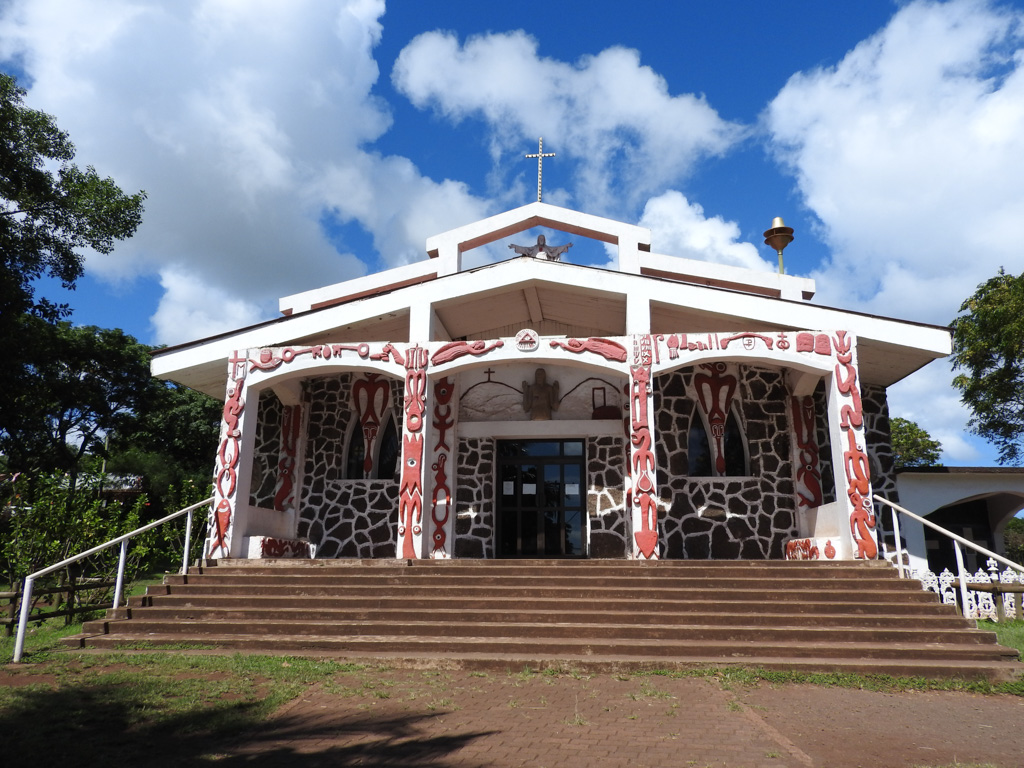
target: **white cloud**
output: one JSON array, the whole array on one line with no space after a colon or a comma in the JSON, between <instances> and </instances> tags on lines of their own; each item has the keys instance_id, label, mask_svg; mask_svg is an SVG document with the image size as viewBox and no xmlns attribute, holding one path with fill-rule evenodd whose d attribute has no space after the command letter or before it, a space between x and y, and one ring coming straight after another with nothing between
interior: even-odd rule
<instances>
[{"instance_id":1,"label":"white cloud","mask_svg":"<svg viewBox=\"0 0 1024 768\"><path fill-rule=\"evenodd\" d=\"M189 339L201 338L232 330L238 327L253 324L263 319L260 307L213 285L198 283L191 274L172 268L161 271L161 284L165 292L151 321L159 338L177 338L182 327L190 330Z\"/></svg>"},{"instance_id":2,"label":"white cloud","mask_svg":"<svg viewBox=\"0 0 1024 768\"><path fill-rule=\"evenodd\" d=\"M664 254L763 271L774 271L773 265L761 258L755 246L748 242L739 242L740 230L736 222L728 222L717 216L706 219L702 205L689 202L683 194L674 190L670 190L648 201L638 225L651 229L652 250Z\"/></svg>"},{"instance_id":3,"label":"white cloud","mask_svg":"<svg viewBox=\"0 0 1024 768\"><path fill-rule=\"evenodd\" d=\"M0 60L18 62L30 79L29 105L51 113L76 142L79 161L112 176L125 190L145 189L148 194L144 222L136 236L108 255L90 255L86 268L110 280L130 279L139 274L159 274L166 293L153 320L157 342L175 343L275 314L277 297L363 274L368 267L352 254L340 254L320 224L326 209L362 225L373 237L385 263L397 265L421 253L425 237L437 230L425 224L436 212L456 225L478 217L485 206L458 183L425 179L405 158L378 156L365 150L392 125L388 106L370 92L380 75L372 53L382 34L383 0L296 1L176 0L143 3L126 0L14 0L0 8ZM214 302L206 309L195 304L197 295Z\"/></svg>"},{"instance_id":4,"label":"white cloud","mask_svg":"<svg viewBox=\"0 0 1024 768\"><path fill-rule=\"evenodd\" d=\"M816 274L819 300L894 316L945 324L954 317L962 300L1001 266L1017 274L1024 269L1024 251L1018 246L1020 221L1024 221L1024 52L1024 26L1020 12L982 0L955 0L945 3L916 1L901 8L883 30L856 46L837 66L794 75L770 105L764 118L777 156L795 175L804 202L821 221L823 235L834 255Z\"/></svg>"},{"instance_id":5,"label":"white cloud","mask_svg":"<svg viewBox=\"0 0 1024 768\"><path fill-rule=\"evenodd\" d=\"M970 439L964 431L969 414L960 401L959 393L952 387L953 374L947 360L937 360L904 380L888 388L887 393L891 416L904 418L915 422L943 445L942 462L949 465L987 465L995 462L996 453L979 439Z\"/></svg>"},{"instance_id":6,"label":"white cloud","mask_svg":"<svg viewBox=\"0 0 1024 768\"><path fill-rule=\"evenodd\" d=\"M572 159L575 174L571 193L575 207L600 213L630 215L648 197L685 177L700 158L722 154L743 137L745 129L721 119L703 98L690 94L672 96L664 79L642 63L636 50L614 47L571 64L538 56L537 41L522 31L471 37L462 46L452 33L430 32L419 35L402 50L392 74L393 84L419 108L431 108L454 123L473 116L487 124L494 163L508 152L522 152L525 140L543 136L548 150ZM560 199L566 199L563 191L551 190Z\"/></svg>"}]
</instances>

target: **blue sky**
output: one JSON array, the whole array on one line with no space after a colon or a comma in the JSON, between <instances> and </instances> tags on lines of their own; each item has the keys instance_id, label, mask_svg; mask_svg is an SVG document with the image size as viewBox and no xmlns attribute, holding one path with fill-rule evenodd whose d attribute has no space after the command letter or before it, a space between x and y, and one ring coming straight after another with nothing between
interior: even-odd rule
<instances>
[{"instance_id":1,"label":"blue sky","mask_svg":"<svg viewBox=\"0 0 1024 768\"><path fill-rule=\"evenodd\" d=\"M777 214L797 230L786 256L787 272L816 278L819 302L930 323L949 323L962 300L1000 267L1024 272L1024 251L1017 244L1024 206L1024 2L687 2L430 2L166 0L10 0L0 5L0 65L29 88L28 104L53 114L79 147L77 159L150 196L139 235L107 256L89 255L86 276L69 298L76 322L121 327L148 343L177 343L275 316L277 297L422 258L425 237L534 199L536 164L523 158L545 136L545 201L651 227L655 251L768 270L775 260L760 236ZM938 362L890 390L893 413L916 420L944 443L948 464L993 464L994 451L963 431L966 420L944 364ZM603 249L575 247L570 260L607 263ZM476 254L481 261L509 255L494 249Z\"/></svg>"}]
</instances>

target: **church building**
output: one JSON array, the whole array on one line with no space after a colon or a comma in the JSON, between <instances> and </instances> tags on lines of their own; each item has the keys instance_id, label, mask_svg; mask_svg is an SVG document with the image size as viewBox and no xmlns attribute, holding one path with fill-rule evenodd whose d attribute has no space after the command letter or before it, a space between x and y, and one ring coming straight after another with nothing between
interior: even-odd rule
<instances>
[{"instance_id":1,"label":"church building","mask_svg":"<svg viewBox=\"0 0 1024 768\"><path fill-rule=\"evenodd\" d=\"M156 352L153 374L224 399L223 419L214 475L215 502L206 557L420 558L873 559L879 555L879 518L870 495L895 495L885 388L952 350L949 329L815 305L813 280L658 254L645 228L537 202L428 238L422 261L281 299L278 319ZM572 264L569 246L572 237L593 239L617 248L617 269ZM468 250L516 237L510 259L474 268L462 266ZM792 233L777 220L774 234ZM543 228L551 242L528 231Z\"/></svg>"}]
</instances>

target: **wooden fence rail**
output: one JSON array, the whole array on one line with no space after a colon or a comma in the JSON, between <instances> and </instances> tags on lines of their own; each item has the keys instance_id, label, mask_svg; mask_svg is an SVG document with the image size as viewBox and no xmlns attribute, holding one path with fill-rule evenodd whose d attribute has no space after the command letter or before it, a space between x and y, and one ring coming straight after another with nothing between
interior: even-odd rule
<instances>
[{"instance_id":1,"label":"wooden fence rail","mask_svg":"<svg viewBox=\"0 0 1024 768\"><path fill-rule=\"evenodd\" d=\"M82 591L106 590L116 587L115 581L99 581L91 579L80 579L61 586L33 590L33 596L60 595L68 595L63 604L67 607L61 610L34 612L30 615L30 621L40 621L52 618L66 617L66 624L74 623L74 615L112 607L113 603L112 597L103 601L76 605L76 599ZM4 626L5 637L11 637L18 622L17 618L19 606L23 592L20 590L0 592L0 602L6 602L0 624ZM57 606L62 605L58 599Z\"/></svg>"}]
</instances>

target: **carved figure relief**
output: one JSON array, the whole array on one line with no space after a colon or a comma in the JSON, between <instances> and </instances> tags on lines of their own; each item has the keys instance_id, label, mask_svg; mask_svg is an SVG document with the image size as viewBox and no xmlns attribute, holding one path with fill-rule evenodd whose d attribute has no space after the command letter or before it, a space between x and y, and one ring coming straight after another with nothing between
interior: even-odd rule
<instances>
[{"instance_id":1,"label":"carved figure relief","mask_svg":"<svg viewBox=\"0 0 1024 768\"><path fill-rule=\"evenodd\" d=\"M536 421L550 420L552 412L557 410L559 406L559 382L547 382L545 368L536 368L534 382L523 381L523 410L530 414L531 420Z\"/></svg>"}]
</instances>

